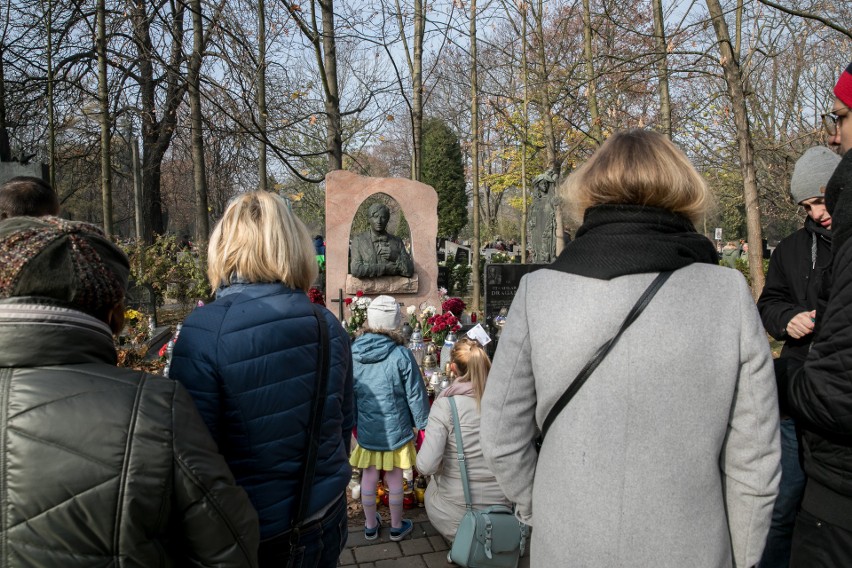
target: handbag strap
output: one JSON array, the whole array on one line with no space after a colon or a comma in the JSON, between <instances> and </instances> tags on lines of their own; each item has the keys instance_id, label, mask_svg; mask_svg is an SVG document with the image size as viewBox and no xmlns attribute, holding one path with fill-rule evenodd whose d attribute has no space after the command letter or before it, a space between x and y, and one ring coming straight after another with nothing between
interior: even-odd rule
<instances>
[{"instance_id":1,"label":"handbag strap","mask_svg":"<svg viewBox=\"0 0 852 568\"><path fill-rule=\"evenodd\" d=\"M472 511L472 506L470 492L466 462L464 454L463 445L457 408L454 397L447 397L450 404L454 427L457 449L457 458L459 463L461 474L461 479L464 493L466 508Z\"/></svg>"},{"instance_id":2,"label":"handbag strap","mask_svg":"<svg viewBox=\"0 0 852 568\"><path fill-rule=\"evenodd\" d=\"M603 344L581 370L573 381L551 409L544 420L540 438L542 442L553 422L585 383L589 377L619 339L624 332L639 316L657 292L672 274L672 271L666 271L658 274L633 306L617 332L613 337Z\"/></svg>"},{"instance_id":3,"label":"handbag strap","mask_svg":"<svg viewBox=\"0 0 852 568\"><path fill-rule=\"evenodd\" d=\"M298 541L302 523L307 513L312 488L320 442L320 433L327 390L329 367L329 333L322 309L318 305L311 303L317 321L320 338L320 347L318 355L317 386L312 403L309 420L308 441L306 455L302 468L302 475L301 492L297 494L292 509L290 542L293 547Z\"/></svg>"}]
</instances>

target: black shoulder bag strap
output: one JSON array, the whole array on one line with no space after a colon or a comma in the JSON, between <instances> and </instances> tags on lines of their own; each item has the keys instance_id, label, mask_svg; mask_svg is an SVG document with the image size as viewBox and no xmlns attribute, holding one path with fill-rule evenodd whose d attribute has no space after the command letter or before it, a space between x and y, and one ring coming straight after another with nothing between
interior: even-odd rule
<instances>
[{"instance_id":1,"label":"black shoulder bag strap","mask_svg":"<svg viewBox=\"0 0 852 568\"><path fill-rule=\"evenodd\" d=\"M288 562L288 567L293 562L295 551L298 546L303 520L306 515L312 488L320 441L320 433L327 390L329 369L329 348L330 344L328 326L325 320L322 308L315 304L311 304L317 321L320 338L320 345L318 357L317 386L310 413L308 442L305 460L303 464L303 472L300 492L293 503L290 534L290 552Z\"/></svg>"},{"instance_id":2,"label":"black shoulder bag strap","mask_svg":"<svg viewBox=\"0 0 852 568\"><path fill-rule=\"evenodd\" d=\"M657 292L671 275L673 271L666 271L658 274L633 306L616 334L601 346L593 356L581 370L565 392L558 400L546 416L538 442L538 446L540 447L551 425L584 384L589 377L619 339L624 332L639 316Z\"/></svg>"}]
</instances>

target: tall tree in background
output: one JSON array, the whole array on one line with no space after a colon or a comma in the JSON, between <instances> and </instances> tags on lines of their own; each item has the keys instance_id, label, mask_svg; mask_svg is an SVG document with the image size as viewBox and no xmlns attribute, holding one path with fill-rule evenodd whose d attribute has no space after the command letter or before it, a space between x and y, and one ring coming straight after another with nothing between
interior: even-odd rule
<instances>
[{"instance_id":1,"label":"tall tree in background","mask_svg":"<svg viewBox=\"0 0 852 568\"><path fill-rule=\"evenodd\" d=\"M671 103L669 87L668 49L665 31L665 22L662 4L662 0L652 0L652 7L654 23L654 38L655 42L658 74L657 80L660 114L660 127L663 133L670 139L672 138Z\"/></svg>"},{"instance_id":2,"label":"tall tree in background","mask_svg":"<svg viewBox=\"0 0 852 568\"><path fill-rule=\"evenodd\" d=\"M474 269L472 275L472 310L476 312L480 311L481 281L481 275L479 270L480 246L480 238L479 159L479 138L480 140L478 97L479 99L477 45L477 5L476 0L471 0L470 7L470 66L471 88L471 134L472 138L471 151L472 166L471 171L472 177L471 181L473 197L472 211L473 215L473 229L472 262Z\"/></svg>"},{"instance_id":3,"label":"tall tree in background","mask_svg":"<svg viewBox=\"0 0 852 568\"><path fill-rule=\"evenodd\" d=\"M259 190L267 191L267 143L266 139L267 129L266 71L267 64L266 45L266 7L265 0L258 0L257 12L258 16L258 30L257 34L258 48L257 81L258 128L260 132L258 143L258 164Z\"/></svg>"},{"instance_id":4,"label":"tall tree in background","mask_svg":"<svg viewBox=\"0 0 852 568\"><path fill-rule=\"evenodd\" d=\"M152 4L143 0L135 0L130 11L130 18L133 29L133 42L136 50L135 60L140 91L142 134L142 168L144 241L152 243L154 234L163 234L166 228L161 191L162 163L174 136L178 111L189 83L179 73L184 56L183 47L185 4L181 3L173 4L168 10L163 1ZM155 22L164 27L171 40L167 55L156 53L151 31ZM160 70L154 68L162 63Z\"/></svg>"},{"instance_id":5,"label":"tall tree in background","mask_svg":"<svg viewBox=\"0 0 852 568\"><path fill-rule=\"evenodd\" d=\"M719 0L706 0L716 34L721 55L720 61L724 72L724 77L733 110L740 161L740 167L743 180L743 192L745 204L748 240L753 245L749 247L749 270L752 282L752 293L755 298L759 298L765 283L765 276L763 270L762 236L760 206L757 185L753 143L750 128L744 88L744 78L739 63L739 59L734 51L728 29Z\"/></svg>"},{"instance_id":6,"label":"tall tree in background","mask_svg":"<svg viewBox=\"0 0 852 568\"><path fill-rule=\"evenodd\" d=\"M193 183L195 198L196 213L195 218L195 241L202 246L207 241L209 233L208 197L205 164L201 96L201 68L204 48L204 27L201 0L190 0L189 6L192 13L193 33L193 49L189 60L187 80L189 84L192 159L193 169Z\"/></svg>"},{"instance_id":7,"label":"tall tree in background","mask_svg":"<svg viewBox=\"0 0 852 568\"><path fill-rule=\"evenodd\" d=\"M432 186L438 194L438 235L455 238L468 221L467 206L466 183L462 153L458 137L455 133L442 119L430 118L423 121L423 149L422 182Z\"/></svg>"},{"instance_id":8,"label":"tall tree in background","mask_svg":"<svg viewBox=\"0 0 852 568\"><path fill-rule=\"evenodd\" d=\"M310 18L306 17L302 6L289 0L281 0L300 30L312 45L324 95L326 130L326 146L328 154L328 171L343 169L343 144L342 121L337 69L337 56L334 23L334 0L311 0L309 4ZM317 5L319 5L321 28L317 19Z\"/></svg>"},{"instance_id":9,"label":"tall tree in background","mask_svg":"<svg viewBox=\"0 0 852 568\"><path fill-rule=\"evenodd\" d=\"M102 192L103 226L105 234L110 238L113 234L112 196L111 169L111 126L109 108L109 95L107 69L107 56L106 15L105 0L98 0L97 7L97 25L96 48L98 63L98 96L101 137L101 186Z\"/></svg>"},{"instance_id":10,"label":"tall tree in background","mask_svg":"<svg viewBox=\"0 0 852 568\"><path fill-rule=\"evenodd\" d=\"M595 144L599 146L603 141L603 137L600 117L598 108L596 84L597 79L594 62L593 33L591 9L590 4L590 0L582 0L583 4L584 57L586 70L586 88L590 125L590 130L589 135Z\"/></svg>"}]
</instances>

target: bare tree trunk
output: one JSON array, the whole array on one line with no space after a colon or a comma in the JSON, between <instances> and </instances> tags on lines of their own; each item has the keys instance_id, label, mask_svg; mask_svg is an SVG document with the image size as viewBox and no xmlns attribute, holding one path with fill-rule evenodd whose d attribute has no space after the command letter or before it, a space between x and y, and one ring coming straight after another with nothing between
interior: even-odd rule
<instances>
[{"instance_id":1,"label":"bare tree trunk","mask_svg":"<svg viewBox=\"0 0 852 568\"><path fill-rule=\"evenodd\" d=\"M476 22L476 0L471 0L470 9L470 46L471 68L471 123L472 145L471 155L472 161L472 187L473 197L472 212L473 216L472 277L472 311L480 312L481 281L480 266L480 210L479 187L479 136L478 95L478 86Z\"/></svg>"},{"instance_id":2,"label":"bare tree trunk","mask_svg":"<svg viewBox=\"0 0 852 568\"><path fill-rule=\"evenodd\" d=\"M314 53L323 87L326 116L326 146L329 157L329 171L342 169L342 123L340 107L340 99L337 75L336 42L334 24L334 9L333 0L311 0L310 7L311 21L307 21L302 17L303 8L290 0L279 0L287 9L301 31L314 47ZM316 6L319 2L322 21L322 32L318 30Z\"/></svg>"},{"instance_id":3,"label":"bare tree trunk","mask_svg":"<svg viewBox=\"0 0 852 568\"><path fill-rule=\"evenodd\" d=\"M56 191L56 140L55 117L54 82L53 55L53 0L47 0L46 22L47 34L47 55L46 59L47 65L47 95L48 117L48 137L49 183Z\"/></svg>"},{"instance_id":4,"label":"bare tree trunk","mask_svg":"<svg viewBox=\"0 0 852 568\"><path fill-rule=\"evenodd\" d=\"M523 124L521 150L521 171L522 197L521 220L521 264L527 264L527 236L528 231L527 222L528 213L527 208L528 202L527 173L526 169L527 163L526 157L528 140L528 126L529 116L528 112L529 96L528 84L529 80L527 54L527 9L526 0L522 0L519 5L522 17L522 71L524 84L523 105Z\"/></svg>"},{"instance_id":5,"label":"bare tree trunk","mask_svg":"<svg viewBox=\"0 0 852 568\"><path fill-rule=\"evenodd\" d=\"M557 143L553 128L552 109L553 103L550 96L549 81L549 71L547 63L545 49L546 43L543 29L544 9L542 0L538 0L538 11L536 19L536 31L539 38L539 50L538 54L539 72L539 89L538 96L542 121L546 154L546 169L553 169L559 177L561 165L557 150Z\"/></svg>"},{"instance_id":6,"label":"bare tree trunk","mask_svg":"<svg viewBox=\"0 0 852 568\"><path fill-rule=\"evenodd\" d=\"M425 26L422 0L414 0L414 21L412 87L413 92L412 103L413 160L412 178L420 182L422 175L422 154L423 134L422 130L423 116L423 96L422 73L423 43Z\"/></svg>"},{"instance_id":7,"label":"bare tree trunk","mask_svg":"<svg viewBox=\"0 0 852 568\"><path fill-rule=\"evenodd\" d=\"M319 0L322 14L322 36L323 58L325 74L324 81L326 90L325 105L327 117L327 145L329 153L329 171L343 169L342 156L342 122L340 108L340 99L337 75L336 42L335 37L333 0Z\"/></svg>"},{"instance_id":8,"label":"bare tree trunk","mask_svg":"<svg viewBox=\"0 0 852 568\"><path fill-rule=\"evenodd\" d=\"M546 43L543 30L544 10L542 0L538 0L536 20L536 32L539 38L539 50L538 54L540 73L540 84L538 96L540 107L540 113L543 129L546 154L546 169L552 171L556 178L558 187L562 166L557 138L553 124L553 102L550 96L548 69L545 49ZM561 199L556 199L556 255L560 254L564 247L562 236L564 230L562 222L561 207ZM596 123L600 121L592 121Z\"/></svg>"},{"instance_id":9,"label":"bare tree trunk","mask_svg":"<svg viewBox=\"0 0 852 568\"><path fill-rule=\"evenodd\" d=\"M584 55L586 71L587 89L587 95L589 111L590 125L590 136L597 146L603 143L603 139L600 116L597 103L596 90L596 79L594 65L594 57L592 41L592 34L590 0L583 0Z\"/></svg>"},{"instance_id":10,"label":"bare tree trunk","mask_svg":"<svg viewBox=\"0 0 852 568\"><path fill-rule=\"evenodd\" d=\"M743 85L743 78L738 60L733 51L730 37L719 0L707 0L708 10L713 22L719 44L724 75L733 110L739 154L744 196L749 246L749 267L752 284L752 292L755 299L759 298L765 283L763 270L761 217L754 159L754 152Z\"/></svg>"},{"instance_id":11,"label":"bare tree trunk","mask_svg":"<svg viewBox=\"0 0 852 568\"><path fill-rule=\"evenodd\" d=\"M111 237L113 233L111 177L111 153L109 105L106 48L106 19L105 0L98 0L97 7L97 35L96 46L98 58L98 94L100 117L101 143L101 178L103 221L103 228L107 237Z\"/></svg>"},{"instance_id":12,"label":"bare tree trunk","mask_svg":"<svg viewBox=\"0 0 852 568\"><path fill-rule=\"evenodd\" d=\"M265 0L258 0L258 88L257 92L258 114L258 126L260 130L258 167L259 187L260 191L267 191L267 153L266 138L267 116L266 89L266 39Z\"/></svg>"},{"instance_id":13,"label":"bare tree trunk","mask_svg":"<svg viewBox=\"0 0 852 568\"><path fill-rule=\"evenodd\" d=\"M660 108L660 126L663 133L671 140L672 134L671 105L668 78L668 74L667 56L668 50L665 32L665 24L662 4L662 0L652 0L652 6L654 21L654 25L655 45L657 50L658 88L658 92Z\"/></svg>"},{"instance_id":14,"label":"bare tree trunk","mask_svg":"<svg viewBox=\"0 0 852 568\"><path fill-rule=\"evenodd\" d=\"M0 131L5 131L7 126L6 109L6 94L5 83L4 62L4 58L0 56ZM0 42L0 53L5 52L5 46Z\"/></svg>"},{"instance_id":15,"label":"bare tree trunk","mask_svg":"<svg viewBox=\"0 0 852 568\"><path fill-rule=\"evenodd\" d=\"M158 55L154 53L150 30L152 16L147 13L148 3L144 0L135 0L131 16L133 28L133 38L137 51L141 114L143 155L142 160L142 182L144 203L143 212L143 240L147 243L152 243L154 234L163 234L166 228L161 193L161 172L162 162L172 140L177 121L177 110L182 101L183 95L188 86L186 81L179 74L180 63L183 58L183 23L185 8L183 3L176 4L172 21L168 23L172 40L165 79L155 78L153 62ZM156 90L162 80L166 83L159 102ZM158 109L162 109L158 119Z\"/></svg>"},{"instance_id":16,"label":"bare tree trunk","mask_svg":"<svg viewBox=\"0 0 852 568\"><path fill-rule=\"evenodd\" d=\"M201 246L206 242L209 234L208 200L203 137L203 126L202 119L200 74L204 49L203 26L201 0L190 0L190 9L192 13L193 31L193 49L188 68L188 87L190 104L191 140L193 171L193 182L196 208L195 223L195 240Z\"/></svg>"},{"instance_id":17,"label":"bare tree trunk","mask_svg":"<svg viewBox=\"0 0 852 568\"><path fill-rule=\"evenodd\" d=\"M137 241L141 243L143 238L143 206L142 183L141 168L138 138L131 130L132 157L134 197L135 227L135 233Z\"/></svg>"}]
</instances>

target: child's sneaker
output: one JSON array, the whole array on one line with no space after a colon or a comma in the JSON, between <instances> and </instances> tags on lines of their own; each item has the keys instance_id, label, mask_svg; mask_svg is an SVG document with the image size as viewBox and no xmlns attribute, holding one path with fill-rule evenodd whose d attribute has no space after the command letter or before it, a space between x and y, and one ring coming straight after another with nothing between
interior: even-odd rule
<instances>
[{"instance_id":1,"label":"child's sneaker","mask_svg":"<svg viewBox=\"0 0 852 568\"><path fill-rule=\"evenodd\" d=\"M381 526L381 516L377 511L376 516L377 524L374 528L370 529L365 526L364 532L364 536L366 540L374 540L378 537Z\"/></svg>"},{"instance_id":2,"label":"child's sneaker","mask_svg":"<svg viewBox=\"0 0 852 568\"><path fill-rule=\"evenodd\" d=\"M401 528L391 528L390 535L390 541L400 541L408 535L413 531L413 522L407 519L403 519Z\"/></svg>"}]
</instances>

